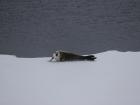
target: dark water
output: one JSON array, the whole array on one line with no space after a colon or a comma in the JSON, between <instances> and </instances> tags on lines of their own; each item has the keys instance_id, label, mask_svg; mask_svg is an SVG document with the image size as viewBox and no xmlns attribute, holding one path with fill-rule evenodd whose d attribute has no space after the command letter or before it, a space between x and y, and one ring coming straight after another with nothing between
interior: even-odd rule
<instances>
[{"instance_id":1,"label":"dark water","mask_svg":"<svg viewBox=\"0 0 140 105\"><path fill-rule=\"evenodd\" d=\"M15 55L21 57L38 57L51 56L52 52L58 49L66 50L75 52L83 54L93 53L97 53L109 50L130 51L140 51L140 0L0 0L0 54L10 54Z\"/></svg>"}]
</instances>

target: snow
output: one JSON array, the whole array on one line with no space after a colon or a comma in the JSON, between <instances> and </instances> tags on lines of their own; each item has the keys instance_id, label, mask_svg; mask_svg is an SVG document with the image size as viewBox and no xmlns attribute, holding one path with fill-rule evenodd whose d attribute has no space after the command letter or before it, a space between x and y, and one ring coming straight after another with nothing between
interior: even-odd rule
<instances>
[{"instance_id":1,"label":"snow","mask_svg":"<svg viewBox=\"0 0 140 105\"><path fill-rule=\"evenodd\" d=\"M140 105L140 52L128 52L110 51L100 53L94 55L98 58L94 62L90 61L84 61L62 62L49 62L50 57L38 58L18 58L14 56L6 55L0 55L0 105Z\"/></svg>"}]
</instances>

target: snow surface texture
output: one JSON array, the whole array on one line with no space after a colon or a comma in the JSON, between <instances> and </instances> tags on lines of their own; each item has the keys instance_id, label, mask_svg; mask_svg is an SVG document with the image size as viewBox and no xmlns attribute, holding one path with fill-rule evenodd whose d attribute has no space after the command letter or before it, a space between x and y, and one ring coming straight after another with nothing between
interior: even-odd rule
<instances>
[{"instance_id":1,"label":"snow surface texture","mask_svg":"<svg viewBox=\"0 0 140 105\"><path fill-rule=\"evenodd\" d=\"M140 52L127 52L109 51L107 52L101 53L94 55L97 57L96 61L91 62L89 61L82 61L64 62L60 62L56 63L48 62L50 58L17 58L13 56L5 55L0 55L0 105L140 105Z\"/></svg>"}]
</instances>

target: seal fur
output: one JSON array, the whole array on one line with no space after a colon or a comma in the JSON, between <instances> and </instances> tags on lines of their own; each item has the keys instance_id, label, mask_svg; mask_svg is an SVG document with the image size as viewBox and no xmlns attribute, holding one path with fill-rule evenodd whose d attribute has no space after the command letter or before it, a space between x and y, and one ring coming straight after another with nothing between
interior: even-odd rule
<instances>
[{"instance_id":1,"label":"seal fur","mask_svg":"<svg viewBox=\"0 0 140 105\"><path fill-rule=\"evenodd\" d=\"M93 61L97 58L93 55L89 55L85 56L76 54L74 53L63 51L57 51L54 53L53 54L51 61L71 61L84 60L88 60Z\"/></svg>"}]
</instances>

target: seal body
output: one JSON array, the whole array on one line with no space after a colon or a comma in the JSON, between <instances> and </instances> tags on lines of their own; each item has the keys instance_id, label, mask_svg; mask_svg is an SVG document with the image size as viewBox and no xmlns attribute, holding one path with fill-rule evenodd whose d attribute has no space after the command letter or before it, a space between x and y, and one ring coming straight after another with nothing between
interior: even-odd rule
<instances>
[{"instance_id":1,"label":"seal body","mask_svg":"<svg viewBox=\"0 0 140 105\"><path fill-rule=\"evenodd\" d=\"M70 52L62 51L57 51L54 53L53 54L51 61L70 61L83 60L92 60L92 61L96 59L97 58L93 55L89 55L85 56L76 54Z\"/></svg>"}]
</instances>

